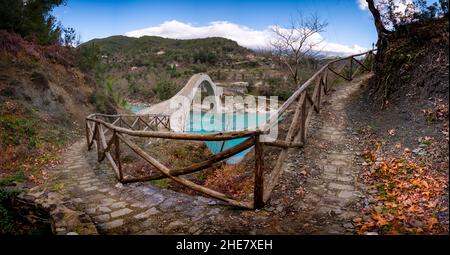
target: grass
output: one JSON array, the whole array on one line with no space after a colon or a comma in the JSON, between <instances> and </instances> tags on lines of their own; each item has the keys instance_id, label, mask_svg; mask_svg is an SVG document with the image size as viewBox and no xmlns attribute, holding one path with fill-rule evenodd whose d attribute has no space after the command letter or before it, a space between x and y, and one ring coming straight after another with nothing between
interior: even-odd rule
<instances>
[{"instance_id":1,"label":"grass","mask_svg":"<svg viewBox=\"0 0 450 255\"><path fill-rule=\"evenodd\" d=\"M11 200L21 191L13 186L17 184L29 180L36 183L42 183L44 174L42 170L46 168L47 165L56 163L60 159L58 152L70 139L72 133L67 128L50 124L51 122L47 120L43 120L35 110L24 105L16 101L6 101L0 103L0 172L4 177L0 179L0 234L35 234L48 233L48 231L46 223L34 225L17 215L11 205Z\"/></svg>"},{"instance_id":2,"label":"grass","mask_svg":"<svg viewBox=\"0 0 450 255\"><path fill-rule=\"evenodd\" d=\"M0 232L5 234L9 233L13 233L15 228L14 225L13 215L9 207L9 204L12 198L16 195L17 191L11 191L4 188L6 186L17 180L21 180L23 176L17 175L13 176L7 177L0 180Z\"/></svg>"},{"instance_id":3,"label":"grass","mask_svg":"<svg viewBox=\"0 0 450 255\"><path fill-rule=\"evenodd\" d=\"M53 151L48 151L50 152L45 153L42 155L37 157L36 160L36 161L41 163L44 164L49 163L51 161L57 161L63 159L57 153Z\"/></svg>"},{"instance_id":4,"label":"grass","mask_svg":"<svg viewBox=\"0 0 450 255\"><path fill-rule=\"evenodd\" d=\"M24 118L13 115L8 115L4 116L0 116L0 141L2 145L7 146L12 146L26 143L31 147L35 147L38 143L36 127L36 123L34 121L27 118Z\"/></svg>"},{"instance_id":5,"label":"grass","mask_svg":"<svg viewBox=\"0 0 450 255\"><path fill-rule=\"evenodd\" d=\"M5 101L0 104L0 145L2 152L0 155L0 168L3 173L14 176L33 174L42 168L45 164L57 161L60 159L56 152L61 148L70 140L71 134L66 128L61 126L51 125L49 121L44 121L34 109L15 101Z\"/></svg>"},{"instance_id":6,"label":"grass","mask_svg":"<svg viewBox=\"0 0 450 255\"><path fill-rule=\"evenodd\" d=\"M18 183L22 182L26 180L26 177L22 170L17 171L14 175L8 176L4 178L0 179L0 187L8 186L12 184L13 183Z\"/></svg>"},{"instance_id":7,"label":"grass","mask_svg":"<svg viewBox=\"0 0 450 255\"><path fill-rule=\"evenodd\" d=\"M64 187L64 183L53 183L52 185L52 189L56 191L61 191Z\"/></svg>"},{"instance_id":8,"label":"grass","mask_svg":"<svg viewBox=\"0 0 450 255\"><path fill-rule=\"evenodd\" d=\"M423 140L419 143L423 145L429 146L433 143L432 140Z\"/></svg>"},{"instance_id":9,"label":"grass","mask_svg":"<svg viewBox=\"0 0 450 255\"><path fill-rule=\"evenodd\" d=\"M171 186L169 180L167 179L160 179L158 180L153 180L149 181L150 184L163 188L167 188Z\"/></svg>"}]
</instances>

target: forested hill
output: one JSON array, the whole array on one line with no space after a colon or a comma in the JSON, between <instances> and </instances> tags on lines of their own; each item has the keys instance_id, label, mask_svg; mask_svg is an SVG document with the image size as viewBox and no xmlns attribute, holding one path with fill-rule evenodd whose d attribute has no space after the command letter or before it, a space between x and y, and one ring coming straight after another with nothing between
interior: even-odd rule
<instances>
[{"instance_id":1,"label":"forested hill","mask_svg":"<svg viewBox=\"0 0 450 255\"><path fill-rule=\"evenodd\" d=\"M230 66L234 63L245 62L249 57L254 55L252 51L239 45L234 41L225 38L215 37L200 39L181 40L150 36L145 36L138 38L122 36L112 36L104 39L95 39L82 44L78 48L87 61L85 69L91 69L91 62L99 62L95 69L96 76L104 77L105 83L110 89L124 96L119 101L136 99L149 103L158 100L163 100L174 94L193 74L203 72L211 74L217 70ZM89 56L98 56L96 61Z\"/></svg>"},{"instance_id":2,"label":"forested hill","mask_svg":"<svg viewBox=\"0 0 450 255\"><path fill-rule=\"evenodd\" d=\"M131 66L164 66L173 62L180 64L210 64L214 65L231 58L235 55L244 55L252 52L245 48L240 46L234 41L225 38L215 37L200 39L181 40L164 38L155 36L145 36L138 38L122 36L112 36L102 39L94 39L79 46L80 48L97 45L104 58L108 58L109 62L127 63Z\"/></svg>"}]
</instances>

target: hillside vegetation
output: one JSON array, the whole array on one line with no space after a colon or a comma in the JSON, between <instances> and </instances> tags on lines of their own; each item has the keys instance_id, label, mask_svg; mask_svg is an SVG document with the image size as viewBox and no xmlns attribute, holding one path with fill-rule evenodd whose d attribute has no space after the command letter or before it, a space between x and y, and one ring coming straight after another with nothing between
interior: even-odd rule
<instances>
[{"instance_id":1,"label":"hillside vegetation","mask_svg":"<svg viewBox=\"0 0 450 255\"><path fill-rule=\"evenodd\" d=\"M174 94L187 80L191 75L201 72L206 72L217 66L222 66L232 60L243 59L250 51L240 46L236 42L222 38L213 38L186 40L178 40L149 36L134 38L122 36L114 36L103 39L95 39L83 44L79 47L82 52L89 50L96 52L101 56L102 67L97 71L113 84L114 88L130 98L137 98L145 101L159 99L163 100Z\"/></svg>"},{"instance_id":2,"label":"hillside vegetation","mask_svg":"<svg viewBox=\"0 0 450 255\"><path fill-rule=\"evenodd\" d=\"M96 54L100 56L101 67L97 68L96 73L109 83L122 97L120 101L139 101L147 103L152 103L169 98L181 88L193 74L203 72L209 74L215 82L229 82L240 81L249 82L250 93L262 95L277 95L284 99L288 97L295 86L288 79L286 68L273 60L271 55L258 53L238 45L235 41L218 37L200 39L182 40L171 39L153 36L145 36L137 38L122 36L114 36L102 39L95 39L78 46L81 54L89 55ZM307 59L302 68L301 79L305 80L312 74L317 67L317 61L313 59Z\"/></svg>"},{"instance_id":3,"label":"hillside vegetation","mask_svg":"<svg viewBox=\"0 0 450 255\"><path fill-rule=\"evenodd\" d=\"M448 149L449 135L448 101L449 89L448 71L449 65L449 48L448 18L438 18L409 23L401 26L387 36L384 50L378 53L375 69L375 74L369 82L363 95L357 98L348 109L348 113L360 135L364 144L362 181L368 185L367 195L370 199L363 212L362 220L359 224L359 233L374 232L382 234L448 234L448 185L449 163Z\"/></svg>"},{"instance_id":4,"label":"hillside vegetation","mask_svg":"<svg viewBox=\"0 0 450 255\"><path fill-rule=\"evenodd\" d=\"M44 164L57 160L56 153L65 144L81 132L84 125L84 119L88 113L96 111L96 104L92 102L92 97L98 89L92 77L84 73L78 68L77 53L71 48L54 45L43 46L32 42L26 41L16 34L0 31L0 152L0 177L9 176L18 174L31 181L42 181L41 177L45 177Z\"/></svg>"},{"instance_id":5,"label":"hillside vegetation","mask_svg":"<svg viewBox=\"0 0 450 255\"><path fill-rule=\"evenodd\" d=\"M388 36L387 47L376 63L375 68L376 76L371 80L369 93L373 100L377 101L379 106L385 105L392 101L392 103L401 103L406 101L418 103L418 101L432 97L444 100L448 100L448 94L449 32L449 23L448 18L441 18L412 23L404 25L398 28L396 32Z\"/></svg>"}]
</instances>

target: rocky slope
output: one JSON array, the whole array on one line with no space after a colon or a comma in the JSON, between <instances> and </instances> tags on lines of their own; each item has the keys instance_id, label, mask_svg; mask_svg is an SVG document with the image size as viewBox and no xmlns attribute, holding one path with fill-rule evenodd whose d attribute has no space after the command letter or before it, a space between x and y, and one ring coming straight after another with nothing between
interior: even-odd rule
<instances>
[{"instance_id":1,"label":"rocky slope","mask_svg":"<svg viewBox=\"0 0 450 255\"><path fill-rule=\"evenodd\" d=\"M30 180L42 175L40 166L57 158L52 155L76 134L83 130L85 117L96 110L92 100L92 96L96 90L96 85L91 76L81 72L77 65L77 55L73 48L68 48L56 45L42 46L24 40L18 35L0 31L0 152L0 177L14 175L20 172L24 176Z\"/></svg>"},{"instance_id":2,"label":"rocky slope","mask_svg":"<svg viewBox=\"0 0 450 255\"><path fill-rule=\"evenodd\" d=\"M95 84L89 76L80 71L77 67L75 54L70 49L59 46L40 46L30 42L25 41L19 36L2 32L0 35L0 97L2 102L13 101L22 104L26 107L32 108L44 117L62 124L70 125L74 121L82 125L86 113L93 111L93 107L89 100L95 88Z\"/></svg>"}]
</instances>

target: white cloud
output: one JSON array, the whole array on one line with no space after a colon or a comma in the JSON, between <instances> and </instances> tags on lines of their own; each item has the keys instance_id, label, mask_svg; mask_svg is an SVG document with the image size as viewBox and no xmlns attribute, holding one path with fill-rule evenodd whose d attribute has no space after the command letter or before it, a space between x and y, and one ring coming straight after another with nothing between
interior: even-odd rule
<instances>
[{"instance_id":1,"label":"white cloud","mask_svg":"<svg viewBox=\"0 0 450 255\"><path fill-rule=\"evenodd\" d=\"M214 21L205 26L195 26L189 23L185 23L175 20L167 21L157 26L136 30L125 33L125 35L132 37L139 37L147 35L152 36L158 36L176 39L189 39L213 37L224 37L235 41L242 46L253 49L266 48L269 42L274 39L274 36L270 26L262 30L257 30L244 26L226 21ZM311 38L316 42L321 42L315 48L315 50L321 50L329 54L336 55L344 55L357 53L367 50L362 47L357 45L349 46L336 43L328 42L321 37L320 33Z\"/></svg>"},{"instance_id":2,"label":"white cloud","mask_svg":"<svg viewBox=\"0 0 450 255\"><path fill-rule=\"evenodd\" d=\"M359 8L362 10L364 10L368 9L368 5L366 1L367 0L357 0Z\"/></svg>"}]
</instances>

